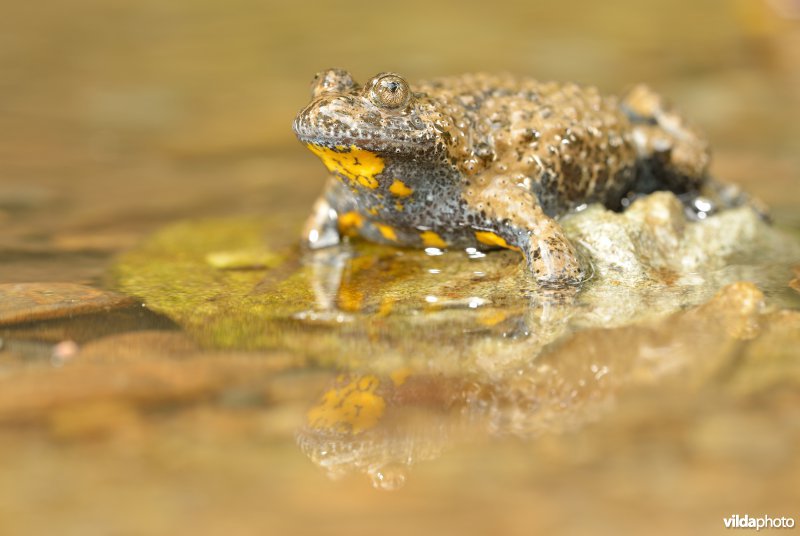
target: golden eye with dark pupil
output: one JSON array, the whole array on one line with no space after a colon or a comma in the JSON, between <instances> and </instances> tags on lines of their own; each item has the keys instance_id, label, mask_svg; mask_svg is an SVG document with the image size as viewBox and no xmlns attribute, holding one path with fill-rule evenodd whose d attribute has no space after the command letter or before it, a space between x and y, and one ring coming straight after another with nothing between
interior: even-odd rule
<instances>
[{"instance_id":1,"label":"golden eye with dark pupil","mask_svg":"<svg viewBox=\"0 0 800 536\"><path fill-rule=\"evenodd\" d=\"M386 75L376 79L372 86L371 95L372 101L377 105L381 107L393 109L399 108L407 104L410 96L410 91L406 82L398 76L394 75Z\"/></svg>"}]
</instances>

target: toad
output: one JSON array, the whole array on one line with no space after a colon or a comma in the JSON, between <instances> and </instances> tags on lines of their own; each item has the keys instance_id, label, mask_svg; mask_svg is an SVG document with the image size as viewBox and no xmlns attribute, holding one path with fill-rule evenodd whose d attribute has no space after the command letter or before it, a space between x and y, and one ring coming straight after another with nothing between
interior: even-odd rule
<instances>
[{"instance_id":1,"label":"toad","mask_svg":"<svg viewBox=\"0 0 800 536\"><path fill-rule=\"evenodd\" d=\"M345 236L360 236L367 240L399 246L425 248L507 248L522 253L534 278L542 285L578 284L590 271L558 223L560 217L594 202L620 211L634 196L665 189L695 201L708 183L709 146L701 134L670 107L662 97L640 84L621 98L602 95L593 87L537 81L531 78L477 74L436 79L411 86L398 74L382 73L359 85L346 70L328 69L314 77L311 102L298 113L293 125L296 136L325 164L331 175L304 229L304 242L313 249L336 245Z\"/></svg>"}]
</instances>

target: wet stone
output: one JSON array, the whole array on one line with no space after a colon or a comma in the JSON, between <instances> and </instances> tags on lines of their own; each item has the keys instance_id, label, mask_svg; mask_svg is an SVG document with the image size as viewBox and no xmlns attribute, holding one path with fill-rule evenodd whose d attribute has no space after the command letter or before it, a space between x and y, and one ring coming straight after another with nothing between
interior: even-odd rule
<instances>
[{"instance_id":1,"label":"wet stone","mask_svg":"<svg viewBox=\"0 0 800 536\"><path fill-rule=\"evenodd\" d=\"M52 282L54 283L34 283L0 284L0 325L8 325L50 319L55 319L94 312L111 310L134 304L135 300L127 296L82 285L70 283Z\"/></svg>"}]
</instances>

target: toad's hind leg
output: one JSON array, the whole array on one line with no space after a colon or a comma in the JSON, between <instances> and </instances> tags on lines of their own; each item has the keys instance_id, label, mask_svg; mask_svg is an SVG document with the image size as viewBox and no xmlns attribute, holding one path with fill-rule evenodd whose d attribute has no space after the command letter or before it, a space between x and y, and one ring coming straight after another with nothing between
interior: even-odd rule
<instances>
[{"instance_id":1,"label":"toad's hind leg","mask_svg":"<svg viewBox=\"0 0 800 536\"><path fill-rule=\"evenodd\" d=\"M667 103L665 99L644 85L637 85L623 97L621 107L632 123L633 140L638 154L636 193L649 193L656 190L669 190L678 194L699 192L707 178L707 171L710 160L710 154L708 142L698 130L687 122Z\"/></svg>"},{"instance_id":2,"label":"toad's hind leg","mask_svg":"<svg viewBox=\"0 0 800 536\"><path fill-rule=\"evenodd\" d=\"M633 138L638 153L637 178L633 194L644 194L659 190L668 190L677 194L686 208L687 216L693 219L700 219L719 210L745 205L749 206L768 220L767 208L763 203L741 191L738 187L715 180L708 175L710 156L709 144L702 134L670 106L665 99L644 85L637 85L623 97L621 107L632 123Z\"/></svg>"}]
</instances>

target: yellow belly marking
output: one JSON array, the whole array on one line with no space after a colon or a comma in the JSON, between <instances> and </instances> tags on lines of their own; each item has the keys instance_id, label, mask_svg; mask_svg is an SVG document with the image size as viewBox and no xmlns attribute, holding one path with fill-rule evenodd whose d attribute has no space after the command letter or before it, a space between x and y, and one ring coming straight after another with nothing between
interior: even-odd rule
<instances>
[{"instance_id":1,"label":"yellow belly marking","mask_svg":"<svg viewBox=\"0 0 800 536\"><path fill-rule=\"evenodd\" d=\"M392 241L397 241L397 238L395 230L391 226L383 224L375 224L382 236L386 239Z\"/></svg>"},{"instance_id":2,"label":"yellow belly marking","mask_svg":"<svg viewBox=\"0 0 800 536\"><path fill-rule=\"evenodd\" d=\"M340 233L351 236L357 234L357 231L363 226L364 218L359 213L352 211L346 212L339 215L338 226Z\"/></svg>"},{"instance_id":3,"label":"yellow belly marking","mask_svg":"<svg viewBox=\"0 0 800 536\"><path fill-rule=\"evenodd\" d=\"M394 179L393 183L390 185L389 190L393 195L400 197L406 197L411 195L414 190L410 188L403 182L398 179Z\"/></svg>"},{"instance_id":4,"label":"yellow belly marking","mask_svg":"<svg viewBox=\"0 0 800 536\"><path fill-rule=\"evenodd\" d=\"M508 244L505 239L492 232L486 231L476 231L475 236L478 241L483 244L500 247L517 251L521 251L518 247Z\"/></svg>"},{"instance_id":5,"label":"yellow belly marking","mask_svg":"<svg viewBox=\"0 0 800 536\"><path fill-rule=\"evenodd\" d=\"M443 248L447 248L447 244L442 238L442 237L435 232L430 230L420 233L420 237L425 247Z\"/></svg>"},{"instance_id":6,"label":"yellow belly marking","mask_svg":"<svg viewBox=\"0 0 800 536\"><path fill-rule=\"evenodd\" d=\"M329 171L336 173L347 178L353 183L357 183L367 188L374 189L380 184L375 176L382 172L385 166L383 159L373 152L358 148L354 145L349 147L339 146L333 149L313 144L307 144L308 148L321 159Z\"/></svg>"}]
</instances>

